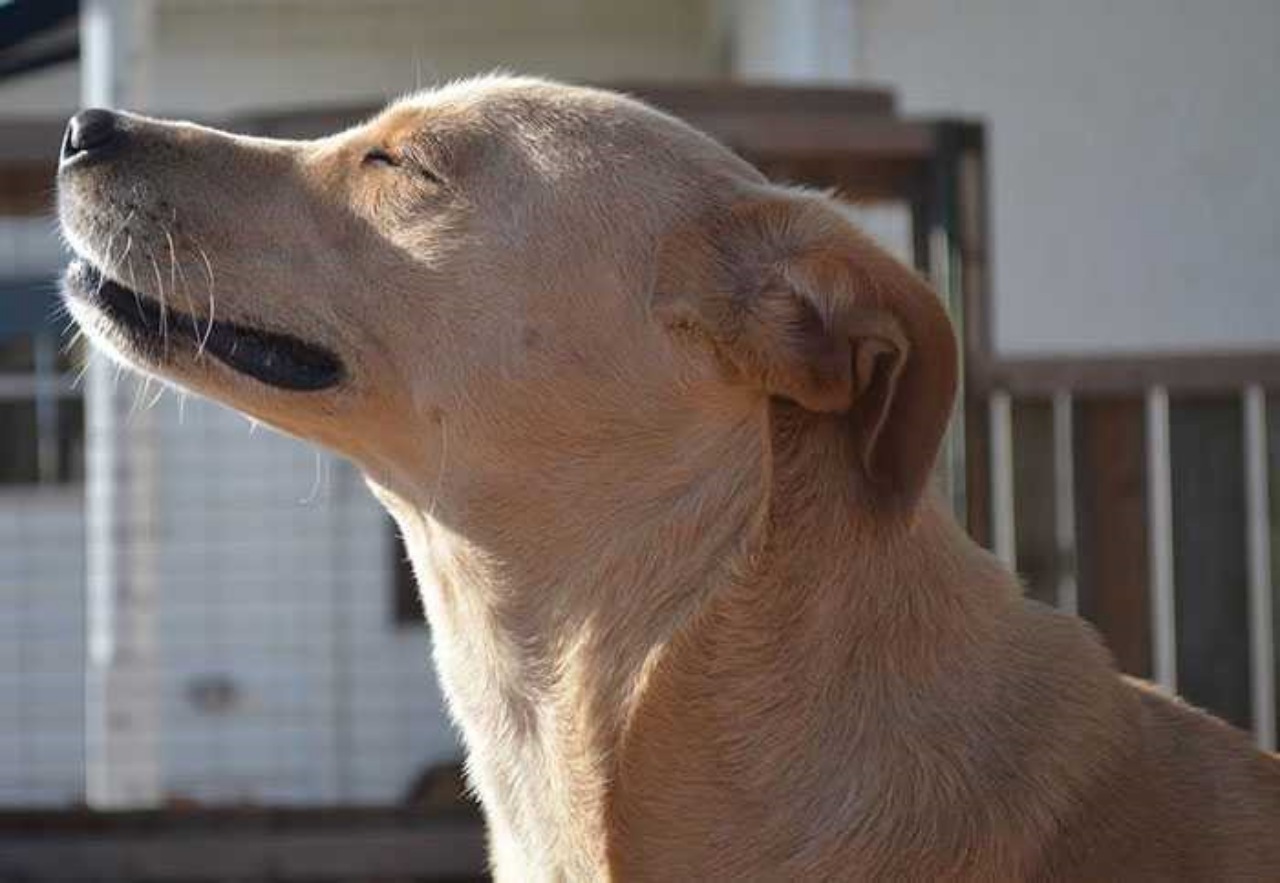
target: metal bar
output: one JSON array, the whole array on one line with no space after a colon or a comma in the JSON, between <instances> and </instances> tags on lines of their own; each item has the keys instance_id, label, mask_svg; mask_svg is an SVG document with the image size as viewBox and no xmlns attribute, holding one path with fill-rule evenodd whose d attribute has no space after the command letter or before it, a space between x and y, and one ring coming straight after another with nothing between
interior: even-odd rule
<instances>
[{"instance_id":1,"label":"metal bar","mask_svg":"<svg viewBox=\"0 0 1280 883\"><path fill-rule=\"evenodd\" d=\"M115 653L115 601L118 589L120 562L116 541L117 512L115 502L118 498L117 442L118 410L114 378L106 359L90 359L85 374L85 522L86 563L85 752L86 801L92 806L105 806L113 803L108 760L108 699L111 663ZM111 0L86 0L81 11L81 103L86 106L109 106L119 102L117 71L121 16L128 13Z\"/></svg>"},{"instance_id":2,"label":"metal bar","mask_svg":"<svg viewBox=\"0 0 1280 883\"><path fill-rule=\"evenodd\" d=\"M1172 486L1168 391L1163 386L1153 386L1146 393L1147 482L1148 508L1150 527L1148 533L1151 588L1153 668L1156 683L1171 693L1177 690L1177 662L1175 604L1172 540Z\"/></svg>"},{"instance_id":3,"label":"metal bar","mask_svg":"<svg viewBox=\"0 0 1280 883\"><path fill-rule=\"evenodd\" d=\"M116 368L105 358L92 358L86 371L85 414L86 669L85 674L85 800L93 807L153 806L161 799L158 610L152 546L137 541L151 526L155 496L152 433L147 415L127 425L122 418L128 406L116 381ZM81 5L81 99L84 106L112 107L145 105L146 62L154 12L152 0L84 0Z\"/></svg>"},{"instance_id":4,"label":"metal bar","mask_svg":"<svg viewBox=\"0 0 1280 883\"><path fill-rule=\"evenodd\" d=\"M1256 741L1262 750L1273 751L1277 746L1276 719L1275 642L1273 623L1272 573L1267 450L1266 393L1260 385L1250 385L1243 394L1249 609L1253 730Z\"/></svg>"},{"instance_id":5,"label":"metal bar","mask_svg":"<svg viewBox=\"0 0 1280 883\"><path fill-rule=\"evenodd\" d=\"M1053 399L1054 524L1056 557L1055 566L1057 576L1056 599L1058 608L1073 615L1078 613L1078 585L1076 569L1076 531L1075 527L1073 398L1069 392L1058 392Z\"/></svg>"},{"instance_id":6,"label":"metal bar","mask_svg":"<svg viewBox=\"0 0 1280 883\"><path fill-rule=\"evenodd\" d=\"M1007 393L997 392L992 394L989 401L989 412L991 447L991 479L993 550L997 557L1011 569L1016 569L1016 530L1014 504L1014 480L1011 399Z\"/></svg>"}]
</instances>

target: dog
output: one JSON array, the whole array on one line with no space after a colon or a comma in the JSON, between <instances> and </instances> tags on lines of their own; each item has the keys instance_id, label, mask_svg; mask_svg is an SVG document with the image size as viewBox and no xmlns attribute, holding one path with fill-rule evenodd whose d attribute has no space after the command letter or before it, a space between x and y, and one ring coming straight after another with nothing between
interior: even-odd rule
<instances>
[{"instance_id":1,"label":"dog","mask_svg":"<svg viewBox=\"0 0 1280 883\"><path fill-rule=\"evenodd\" d=\"M1280 765L1223 723L1121 677L1094 633L1078 620L1024 599L1016 579L959 529L929 479L957 389L957 346L945 312L925 282L859 233L829 196L771 184L749 164L687 125L623 95L526 78L482 77L398 101L370 122L315 142L260 139L96 109L71 119L57 172L60 223L76 256L65 275L66 302L82 329L122 361L351 458L400 526L418 575L440 677L467 746L469 778L483 805L499 880L1280 880Z\"/></svg>"}]
</instances>

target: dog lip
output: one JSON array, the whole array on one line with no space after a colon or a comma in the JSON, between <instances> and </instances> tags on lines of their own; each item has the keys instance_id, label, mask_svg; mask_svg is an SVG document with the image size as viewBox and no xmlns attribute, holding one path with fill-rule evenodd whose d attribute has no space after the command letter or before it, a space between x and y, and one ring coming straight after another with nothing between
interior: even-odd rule
<instances>
[{"instance_id":1,"label":"dog lip","mask_svg":"<svg viewBox=\"0 0 1280 883\"><path fill-rule=\"evenodd\" d=\"M269 331L223 320L202 321L169 307L162 310L157 300L114 281L88 260L77 258L69 267L63 281L67 296L91 305L125 336L131 348L149 362L162 364L169 359L176 342L199 355L208 354L235 370L274 388L297 392L315 392L338 386L347 377L342 360L328 349L286 333Z\"/></svg>"}]
</instances>

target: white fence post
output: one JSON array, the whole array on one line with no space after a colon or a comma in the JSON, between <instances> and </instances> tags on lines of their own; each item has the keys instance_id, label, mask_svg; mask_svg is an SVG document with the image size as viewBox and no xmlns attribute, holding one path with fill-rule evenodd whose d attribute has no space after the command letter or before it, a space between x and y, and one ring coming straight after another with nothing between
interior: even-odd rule
<instances>
[{"instance_id":1,"label":"white fence post","mask_svg":"<svg viewBox=\"0 0 1280 883\"><path fill-rule=\"evenodd\" d=\"M96 807L152 806L160 801L159 688L155 570L144 538L153 525L153 441L147 414L128 422L132 383L117 383L117 369L101 356L92 357L86 373L86 453L85 457L86 583L85 762L87 803ZM82 105L103 107L143 104L141 87L152 11L149 0L83 0L80 13Z\"/></svg>"},{"instance_id":2,"label":"white fence post","mask_svg":"<svg viewBox=\"0 0 1280 883\"><path fill-rule=\"evenodd\" d=\"M1016 570L1016 527L1011 396L1005 392L994 392L989 399L989 420L991 443L991 478L993 549L996 556L1009 568Z\"/></svg>"},{"instance_id":3,"label":"white fence post","mask_svg":"<svg viewBox=\"0 0 1280 883\"><path fill-rule=\"evenodd\" d=\"M1276 721L1275 654L1273 619L1272 573L1267 450L1266 395L1262 387L1252 384L1244 392L1244 437L1248 572L1252 700L1254 734L1260 748L1273 752L1277 746Z\"/></svg>"},{"instance_id":4,"label":"white fence post","mask_svg":"<svg viewBox=\"0 0 1280 883\"><path fill-rule=\"evenodd\" d=\"M1072 394L1064 391L1054 394L1052 415L1053 431L1054 504L1055 555L1057 576L1056 599L1058 608L1073 615L1078 613L1078 584L1076 570L1076 548L1073 407Z\"/></svg>"},{"instance_id":5,"label":"white fence post","mask_svg":"<svg viewBox=\"0 0 1280 883\"><path fill-rule=\"evenodd\" d=\"M1149 388L1146 398L1147 488L1149 532L1150 584L1155 681L1171 694L1177 690L1177 662L1175 597L1172 542L1172 483L1168 392L1163 386Z\"/></svg>"}]
</instances>

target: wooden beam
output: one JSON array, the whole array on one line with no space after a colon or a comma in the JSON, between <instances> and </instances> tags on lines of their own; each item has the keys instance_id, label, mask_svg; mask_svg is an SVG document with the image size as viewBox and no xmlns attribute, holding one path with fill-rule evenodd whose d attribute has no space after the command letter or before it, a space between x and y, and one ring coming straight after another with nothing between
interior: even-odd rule
<instances>
[{"instance_id":1,"label":"wooden beam","mask_svg":"<svg viewBox=\"0 0 1280 883\"><path fill-rule=\"evenodd\" d=\"M486 861L484 826L471 815L434 816L397 809L152 811L121 813L0 813L0 880L78 881L93 880L104 883L136 883L200 881L344 881L485 879Z\"/></svg>"},{"instance_id":2,"label":"wooden beam","mask_svg":"<svg viewBox=\"0 0 1280 883\"><path fill-rule=\"evenodd\" d=\"M755 114L782 111L793 113L846 117L891 116L896 112L896 98L891 88L883 86L859 87L838 87L744 84L726 81L685 85L662 83L624 82L604 83L605 88L624 92L682 118L710 113L748 113Z\"/></svg>"},{"instance_id":3,"label":"wooden beam","mask_svg":"<svg viewBox=\"0 0 1280 883\"><path fill-rule=\"evenodd\" d=\"M1280 352L1279 348L1271 350L1220 352L1206 351L1147 355L1133 354L1022 358L1002 358L990 362L980 374L971 373L971 379L983 390L1003 390L1019 396L1046 396L1065 390L1088 395L1140 394L1152 386L1163 386L1174 392L1237 392L1251 384L1280 389Z\"/></svg>"},{"instance_id":4,"label":"wooden beam","mask_svg":"<svg viewBox=\"0 0 1280 883\"><path fill-rule=\"evenodd\" d=\"M28 162L0 165L0 216L12 217L50 216L54 211L54 178L56 171L57 146L48 151L48 162ZM0 144L5 136L0 132Z\"/></svg>"},{"instance_id":5,"label":"wooden beam","mask_svg":"<svg viewBox=\"0 0 1280 883\"><path fill-rule=\"evenodd\" d=\"M1074 415L1077 537L1080 613L1099 629L1123 672L1146 678L1152 673L1147 529L1145 427L1142 398L1078 400Z\"/></svg>"}]
</instances>

